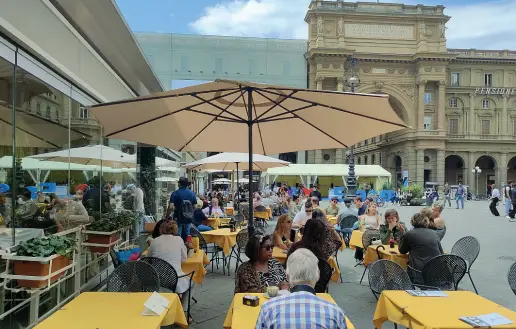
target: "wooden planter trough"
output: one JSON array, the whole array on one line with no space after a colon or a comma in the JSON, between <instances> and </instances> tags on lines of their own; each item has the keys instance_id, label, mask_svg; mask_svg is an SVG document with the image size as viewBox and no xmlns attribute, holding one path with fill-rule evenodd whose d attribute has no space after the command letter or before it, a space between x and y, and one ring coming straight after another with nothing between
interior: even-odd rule
<instances>
[{"instance_id":1,"label":"wooden planter trough","mask_svg":"<svg viewBox=\"0 0 516 329\"><path fill-rule=\"evenodd\" d=\"M108 253L112 247L119 243L120 239L119 235L119 231L106 232L94 231L89 231L87 230L82 232L87 235L87 240L81 244L88 247L92 253Z\"/></svg>"},{"instance_id":2,"label":"wooden planter trough","mask_svg":"<svg viewBox=\"0 0 516 329\"><path fill-rule=\"evenodd\" d=\"M43 288L48 286L60 278L65 275L66 271L74 266L75 262L68 258L57 254L47 257L31 257L6 254L1 257L7 260L7 271L0 276L5 279L16 280L19 287L26 288ZM9 269L12 263L12 274L9 274Z\"/></svg>"}]
</instances>

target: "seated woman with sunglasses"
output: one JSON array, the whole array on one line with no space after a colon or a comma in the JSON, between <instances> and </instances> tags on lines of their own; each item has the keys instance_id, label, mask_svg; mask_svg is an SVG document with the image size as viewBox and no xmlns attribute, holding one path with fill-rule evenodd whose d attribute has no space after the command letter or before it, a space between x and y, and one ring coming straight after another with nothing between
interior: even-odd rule
<instances>
[{"instance_id":1,"label":"seated woman with sunglasses","mask_svg":"<svg viewBox=\"0 0 516 329\"><path fill-rule=\"evenodd\" d=\"M273 234L274 246L286 250L291 246L292 242L295 242L297 234L293 234L294 236L294 241L291 241L292 237L292 220L288 214L282 214L278 219L277 224L275 230Z\"/></svg>"},{"instance_id":2,"label":"seated woman with sunglasses","mask_svg":"<svg viewBox=\"0 0 516 329\"><path fill-rule=\"evenodd\" d=\"M235 293L260 293L265 292L268 286L277 286L281 289L288 289L288 284L285 270L281 264L276 260L272 258L273 243L270 235L255 234L250 237L245 249L245 253L249 260L241 265L238 269L235 278Z\"/></svg>"}]
</instances>

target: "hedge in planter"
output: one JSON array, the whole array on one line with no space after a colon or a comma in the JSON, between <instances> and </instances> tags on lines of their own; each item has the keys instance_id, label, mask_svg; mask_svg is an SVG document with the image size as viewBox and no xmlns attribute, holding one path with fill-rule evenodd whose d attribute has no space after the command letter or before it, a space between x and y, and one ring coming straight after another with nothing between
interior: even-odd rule
<instances>
[{"instance_id":1,"label":"hedge in planter","mask_svg":"<svg viewBox=\"0 0 516 329\"><path fill-rule=\"evenodd\" d=\"M24 260L17 260L13 257L13 271L15 275L34 276L46 276L50 273L54 273L69 265L76 247L76 243L74 239L64 236L52 236L54 235L41 238L34 238L20 243L15 257L21 257L48 258L55 255L58 256L47 261L43 261L36 260L32 261ZM29 288L40 288L47 285L48 280L20 280L18 280L18 286ZM65 274L65 271L51 277L50 284Z\"/></svg>"},{"instance_id":2,"label":"hedge in planter","mask_svg":"<svg viewBox=\"0 0 516 329\"><path fill-rule=\"evenodd\" d=\"M93 214L94 220L87 228L88 234L88 238L87 243L106 245L106 247L96 246L89 246L90 250L95 253L104 253L109 252L110 246L119 239L118 235L118 231L124 228L131 227L139 220L139 216L134 212L126 210L122 210L118 212L114 211L102 214ZM102 234L100 232L107 233L111 234ZM92 232L98 232L100 233L90 233Z\"/></svg>"}]
</instances>

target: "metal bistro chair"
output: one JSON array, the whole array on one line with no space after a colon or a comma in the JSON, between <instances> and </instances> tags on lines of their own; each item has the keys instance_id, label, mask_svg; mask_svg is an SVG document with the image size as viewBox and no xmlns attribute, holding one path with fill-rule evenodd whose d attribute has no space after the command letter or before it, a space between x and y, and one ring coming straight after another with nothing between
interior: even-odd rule
<instances>
[{"instance_id":1,"label":"metal bistro chair","mask_svg":"<svg viewBox=\"0 0 516 329\"><path fill-rule=\"evenodd\" d=\"M365 258L369 245L371 245L373 239L380 239L380 234L379 230L368 229L367 228L362 237L363 252L364 258ZM361 284L365 275L368 266L364 265L365 267L363 274L361 278L360 283Z\"/></svg>"},{"instance_id":2,"label":"metal bistro chair","mask_svg":"<svg viewBox=\"0 0 516 329\"><path fill-rule=\"evenodd\" d=\"M440 229L436 230L436 233L439 238L439 239L441 242L444 237L446 233L446 226L442 229Z\"/></svg>"},{"instance_id":3,"label":"metal bistro chair","mask_svg":"<svg viewBox=\"0 0 516 329\"><path fill-rule=\"evenodd\" d=\"M339 223L339 229L335 229L343 236L346 246L349 246L349 242L351 235L351 233L345 232L341 230L344 229L352 229L353 225L358 221L358 217L353 215L349 215L342 218Z\"/></svg>"},{"instance_id":4,"label":"metal bistro chair","mask_svg":"<svg viewBox=\"0 0 516 329\"><path fill-rule=\"evenodd\" d=\"M327 293L328 291L329 282L333 273L333 269L332 268L327 261L324 260L320 258L318 260L318 264L320 275L320 277L314 288L317 294L318 293Z\"/></svg>"},{"instance_id":5,"label":"metal bistro chair","mask_svg":"<svg viewBox=\"0 0 516 329\"><path fill-rule=\"evenodd\" d=\"M508 280L510 288L511 288L515 295L516 295L516 262L514 263L513 263L508 273Z\"/></svg>"},{"instance_id":6,"label":"metal bistro chair","mask_svg":"<svg viewBox=\"0 0 516 329\"><path fill-rule=\"evenodd\" d=\"M173 266L172 266L167 262L162 259L154 257L143 257L140 261L144 262L152 266L156 271L159 277L160 285L161 288L164 288L170 292L175 292L178 280L178 276L176 271Z\"/></svg>"},{"instance_id":7,"label":"metal bistro chair","mask_svg":"<svg viewBox=\"0 0 516 329\"><path fill-rule=\"evenodd\" d=\"M234 258L236 259L235 273L237 272L239 264L244 262L241 258L241 252L245 252L245 248L249 240L249 236L248 231L247 229L243 229L237 234L236 239L236 244L232 249L230 255L228 259L228 272L229 274L231 259Z\"/></svg>"},{"instance_id":8,"label":"metal bistro chair","mask_svg":"<svg viewBox=\"0 0 516 329\"><path fill-rule=\"evenodd\" d=\"M191 301L193 297L191 293L192 285L192 281L195 271L185 274L179 277L174 267L164 260L159 258L153 257L146 257L139 260L152 266L156 271L159 277L160 283L160 287L166 290L161 289L161 292L166 292L175 293L177 285L179 279L185 277L189 278L189 288L184 292L188 292L188 304L187 311L188 319L191 319L190 310Z\"/></svg>"},{"instance_id":9,"label":"metal bistro chair","mask_svg":"<svg viewBox=\"0 0 516 329\"><path fill-rule=\"evenodd\" d=\"M419 271L409 266L410 271L418 273L423 277L424 285L442 290L457 290L460 282L466 273L467 269L466 261L460 256L448 254L439 255L429 260L423 267L422 271Z\"/></svg>"},{"instance_id":10,"label":"metal bistro chair","mask_svg":"<svg viewBox=\"0 0 516 329\"><path fill-rule=\"evenodd\" d=\"M467 268L466 272L468 275L475 291L478 295L477 289L473 281L470 273L471 267L477 258L479 254L480 250L480 245L478 240L474 237L470 236L466 236L458 240L454 245L451 250L450 254L459 256L463 258L467 263Z\"/></svg>"},{"instance_id":11,"label":"metal bistro chair","mask_svg":"<svg viewBox=\"0 0 516 329\"><path fill-rule=\"evenodd\" d=\"M217 270L219 266L219 261L222 257L223 263L223 273L225 276L225 259L223 255L221 256L218 254L223 253L223 249L217 245L213 243L212 244L208 244L202 235L197 229L197 228L192 225L190 229L191 235L199 238L199 247L202 248L208 257L209 258L211 254L210 262L212 266L212 273L213 271L213 262L216 261ZM209 265L205 265L205 267L207 266Z\"/></svg>"},{"instance_id":12,"label":"metal bistro chair","mask_svg":"<svg viewBox=\"0 0 516 329\"><path fill-rule=\"evenodd\" d=\"M107 292L151 292L158 291L160 287L160 283L158 274L152 266L146 263L139 261L132 261L119 265L107 279Z\"/></svg>"}]
</instances>

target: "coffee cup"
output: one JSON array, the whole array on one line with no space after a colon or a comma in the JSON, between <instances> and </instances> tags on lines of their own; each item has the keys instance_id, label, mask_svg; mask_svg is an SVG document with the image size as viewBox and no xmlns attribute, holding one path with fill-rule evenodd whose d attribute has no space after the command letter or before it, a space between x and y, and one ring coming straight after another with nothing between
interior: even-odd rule
<instances>
[{"instance_id":1,"label":"coffee cup","mask_svg":"<svg viewBox=\"0 0 516 329\"><path fill-rule=\"evenodd\" d=\"M268 287L267 288L267 292L269 296L269 297L273 298L271 297L276 297L278 295L279 289L277 286L270 286Z\"/></svg>"}]
</instances>

